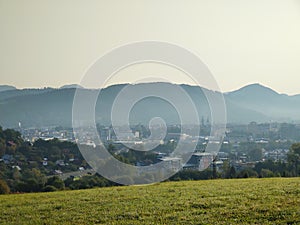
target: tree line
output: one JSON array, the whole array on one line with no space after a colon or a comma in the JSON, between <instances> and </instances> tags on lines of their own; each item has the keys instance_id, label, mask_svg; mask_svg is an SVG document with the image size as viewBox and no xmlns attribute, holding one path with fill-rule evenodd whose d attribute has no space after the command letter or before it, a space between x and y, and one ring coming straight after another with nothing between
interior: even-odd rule
<instances>
[{"instance_id":1,"label":"tree line","mask_svg":"<svg viewBox=\"0 0 300 225\"><path fill-rule=\"evenodd\" d=\"M114 186L119 184L111 182L99 175L89 175L81 177L70 177L65 180L61 180L59 176L55 176L54 171L59 169L63 172L78 171L78 167L88 167L79 150L76 144L55 139L47 141L39 139L32 144L23 140L20 133L11 129L3 130L0 126L0 194L13 193L52 191L71 189L84 189L88 188ZM223 167L220 171L213 167L203 171L187 170L180 171L169 179L169 181L190 180L215 179L225 179L240 178L257 177L261 178L268 177L291 177L300 176L300 143L291 145L286 162L280 161L276 162L272 161L257 162L253 168L246 168L238 170L227 161L224 162ZM143 160L144 155L139 154L137 155L130 151L124 155L119 156L120 160L127 163L134 163L135 159ZM62 160L67 163L63 166L56 163L57 160ZM147 160L156 160L153 157L146 154ZM41 164L47 157L47 166ZM111 152L115 151L112 145L108 147Z\"/></svg>"}]
</instances>

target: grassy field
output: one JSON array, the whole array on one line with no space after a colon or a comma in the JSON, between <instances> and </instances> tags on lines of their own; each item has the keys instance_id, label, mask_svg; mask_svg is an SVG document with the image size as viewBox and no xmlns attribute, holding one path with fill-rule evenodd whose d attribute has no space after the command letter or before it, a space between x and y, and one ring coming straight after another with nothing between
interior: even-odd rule
<instances>
[{"instance_id":1,"label":"grassy field","mask_svg":"<svg viewBox=\"0 0 300 225\"><path fill-rule=\"evenodd\" d=\"M146 186L117 187L75 191L66 191L49 193L5 195L0 196L0 224L7 224L300 224L300 178L276 178L272 179L255 179L221 180L174 182L163 183Z\"/></svg>"}]
</instances>

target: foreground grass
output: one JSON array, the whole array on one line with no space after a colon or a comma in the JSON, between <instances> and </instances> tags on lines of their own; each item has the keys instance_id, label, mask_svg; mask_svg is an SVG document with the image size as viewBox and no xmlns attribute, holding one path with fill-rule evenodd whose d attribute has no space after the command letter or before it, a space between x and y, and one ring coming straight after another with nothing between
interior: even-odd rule
<instances>
[{"instance_id":1,"label":"foreground grass","mask_svg":"<svg viewBox=\"0 0 300 225\"><path fill-rule=\"evenodd\" d=\"M75 191L68 191L49 193L25 194L0 196L0 224L7 224L300 224L300 178L275 178L273 179L251 179L195 181L163 183L145 186L117 187Z\"/></svg>"}]
</instances>

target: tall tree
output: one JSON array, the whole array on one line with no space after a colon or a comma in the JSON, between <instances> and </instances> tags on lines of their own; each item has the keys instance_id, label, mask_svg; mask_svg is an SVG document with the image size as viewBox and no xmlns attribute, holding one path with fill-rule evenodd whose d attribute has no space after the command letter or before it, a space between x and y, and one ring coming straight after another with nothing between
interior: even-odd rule
<instances>
[{"instance_id":1,"label":"tall tree","mask_svg":"<svg viewBox=\"0 0 300 225\"><path fill-rule=\"evenodd\" d=\"M291 146L291 147L288 154L288 161L291 165L293 167L293 171L295 176L299 176L300 174L300 143L296 143Z\"/></svg>"}]
</instances>

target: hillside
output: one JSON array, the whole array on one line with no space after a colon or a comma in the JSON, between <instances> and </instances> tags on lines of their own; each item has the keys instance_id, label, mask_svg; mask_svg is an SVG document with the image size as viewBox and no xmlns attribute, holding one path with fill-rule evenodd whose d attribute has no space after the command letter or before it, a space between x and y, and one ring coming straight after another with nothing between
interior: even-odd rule
<instances>
[{"instance_id":1,"label":"hillside","mask_svg":"<svg viewBox=\"0 0 300 225\"><path fill-rule=\"evenodd\" d=\"M40 89L30 89L2 91L0 95L0 123L5 127L16 127L20 121L23 127L34 127L57 126L59 125L71 127L73 97L76 89L72 85L65 88L57 89L48 88ZM252 121L261 122L267 122L272 121L283 122L300 121L300 95L291 96L279 94L271 89L258 84L253 84L242 88L236 91L224 94L226 105L228 123L236 123L245 124ZM165 119L168 124L177 124L181 123L174 107L164 100L153 97L148 97L138 102L131 111L130 119L132 123L148 124L149 120L154 117L161 117ZM106 125L111 124L111 110L114 100L125 84L120 84L108 87L102 90L96 106L96 122ZM210 117L210 112L209 105L202 90L198 87L186 85L180 85L191 97L198 111L200 119ZM135 96L143 96L144 91L161 87L162 90L167 90L176 84L155 83L131 85L136 89ZM88 96L98 92L99 90L80 89ZM207 93L212 96L220 94L217 92L206 90Z\"/></svg>"},{"instance_id":2,"label":"hillside","mask_svg":"<svg viewBox=\"0 0 300 225\"><path fill-rule=\"evenodd\" d=\"M64 85L59 88L59 89L63 89L78 88L84 88L80 85L76 84L67 84L69 85Z\"/></svg>"},{"instance_id":3,"label":"hillside","mask_svg":"<svg viewBox=\"0 0 300 225\"><path fill-rule=\"evenodd\" d=\"M17 89L13 86L7 85L0 85L0 92L12 90L16 90Z\"/></svg>"},{"instance_id":4,"label":"hillside","mask_svg":"<svg viewBox=\"0 0 300 225\"><path fill-rule=\"evenodd\" d=\"M269 117L269 119L277 121L284 121L286 122L294 120L299 120L300 102L300 96L289 96L285 94L280 94L271 89L272 88L265 87L259 84L252 84L244 87L236 91L225 94L225 98L239 105L239 106L249 110L253 110L257 112L265 115Z\"/></svg>"},{"instance_id":5,"label":"hillside","mask_svg":"<svg viewBox=\"0 0 300 225\"><path fill-rule=\"evenodd\" d=\"M115 187L75 191L64 191L51 193L11 195L0 196L0 206L1 210L0 219L0 224L300 224L300 218L299 206L300 202L300 178L276 178L272 179L209 180L205 181L170 182L144 186Z\"/></svg>"}]
</instances>

